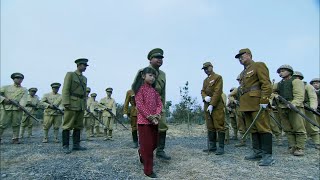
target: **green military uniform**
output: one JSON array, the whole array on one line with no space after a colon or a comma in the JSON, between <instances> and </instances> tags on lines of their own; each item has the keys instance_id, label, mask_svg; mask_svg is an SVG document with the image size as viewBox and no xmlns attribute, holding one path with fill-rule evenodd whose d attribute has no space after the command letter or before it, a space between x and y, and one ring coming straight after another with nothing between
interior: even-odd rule
<instances>
[{"instance_id":1,"label":"green military uniform","mask_svg":"<svg viewBox=\"0 0 320 180\"><path fill-rule=\"evenodd\" d=\"M218 148L217 155L223 154L224 149L225 131L225 119L224 106L222 96L223 84L223 80L221 76L217 74L212 71L208 76L203 82L201 93L202 98L204 103L205 117L208 132L209 146L209 151L216 151L216 140L218 134L218 144L219 144ZM208 68L213 66L209 61L203 64L202 70ZM213 107L212 113L208 112L209 105ZM210 97L210 101L205 101L206 97Z\"/></svg>"},{"instance_id":2,"label":"green military uniform","mask_svg":"<svg viewBox=\"0 0 320 180\"><path fill-rule=\"evenodd\" d=\"M107 111L107 109L112 111L111 112L115 115L116 115L116 103L114 99L110 97L109 96L105 97L100 100L100 107L102 110L103 111L102 116L103 122L105 126L104 129L105 140L112 140L112 135L114 120L115 120L113 116ZM107 87L106 92L112 93L113 89L112 88L108 88Z\"/></svg>"},{"instance_id":3,"label":"green military uniform","mask_svg":"<svg viewBox=\"0 0 320 180\"><path fill-rule=\"evenodd\" d=\"M232 101L230 101L230 95L229 97L228 104L227 104L229 115L230 120L230 124L233 130L233 137L230 139L237 140L238 138L238 133L237 120L236 109L235 111L236 107L236 104ZM231 92L236 88L232 88L231 90L230 88L230 92Z\"/></svg>"},{"instance_id":4,"label":"green military uniform","mask_svg":"<svg viewBox=\"0 0 320 180\"><path fill-rule=\"evenodd\" d=\"M305 88L305 94L304 105L305 105L312 108L313 109L317 109L318 102L317 101L317 96L313 86L304 82ZM306 129L307 135L311 138L315 145L316 149L320 149L320 145L319 128L306 121L304 121L304 124ZM315 122L316 122L316 115L311 112L307 110L305 110L305 115ZM303 74L301 72L295 71L293 75L293 76L298 78L301 80L305 79L304 78Z\"/></svg>"},{"instance_id":5,"label":"green military uniform","mask_svg":"<svg viewBox=\"0 0 320 180\"><path fill-rule=\"evenodd\" d=\"M91 113L96 117L99 118L99 112L98 101L95 100L97 96L97 94L95 93L93 93L89 96L91 96L90 100L90 104L89 108ZM91 127L91 132L93 137L94 135L94 128L98 129L97 130L97 132L100 132L99 127L100 122L98 120L94 119L93 119Z\"/></svg>"},{"instance_id":6,"label":"green military uniform","mask_svg":"<svg viewBox=\"0 0 320 180\"><path fill-rule=\"evenodd\" d=\"M86 133L86 139L88 140L92 140L88 137L93 137L93 130L94 124L94 120L91 114L91 112L93 113L90 108L93 100L92 98L88 97L90 92L91 92L91 90L88 86L86 89L87 96L86 99L87 103L86 104L87 107L85 108L87 109L84 114L84 125Z\"/></svg>"},{"instance_id":7,"label":"green military uniform","mask_svg":"<svg viewBox=\"0 0 320 180\"><path fill-rule=\"evenodd\" d=\"M281 126L281 119L279 115L279 112L277 107L277 103L275 98L275 94L273 93L272 93L269 100L269 105L270 103L271 107L268 111L270 114L270 128L271 126L272 133L275 137L277 142L277 145L282 145L282 130L277 123L278 122ZM274 121L271 116L272 116L276 119ZM276 120L277 122L275 122Z\"/></svg>"},{"instance_id":8,"label":"green military uniform","mask_svg":"<svg viewBox=\"0 0 320 180\"><path fill-rule=\"evenodd\" d=\"M31 88L28 90L29 94L27 98L27 102L25 108L28 112L34 116L36 115L36 111L39 105L40 105L40 101L38 96L34 94L33 97L30 93L32 92L36 93L38 89L36 88ZM31 137L32 135L33 119L28 115L24 112L23 111L22 121L21 119L20 134L20 138L23 138L24 136L25 128L28 127L28 137Z\"/></svg>"},{"instance_id":9,"label":"green military uniform","mask_svg":"<svg viewBox=\"0 0 320 180\"><path fill-rule=\"evenodd\" d=\"M15 106L9 102L5 102L7 101L4 99L9 99L18 102L20 105L25 106L27 102L27 97L28 93L26 88L25 88L20 85L15 84L13 85L2 86L0 90L0 122L0 142L3 133L6 128L7 128L8 124L11 124L13 133L12 143L18 144L19 142L19 129L22 116L22 110ZM19 73L13 73L10 77L14 80L17 78L24 79L24 78L23 74Z\"/></svg>"},{"instance_id":10,"label":"green military uniform","mask_svg":"<svg viewBox=\"0 0 320 180\"><path fill-rule=\"evenodd\" d=\"M53 126L54 132L54 140L57 144L59 141L58 137L59 129L62 123L62 118L63 114L57 109L54 108L56 108L63 109L62 102L62 98L61 94L53 92L45 94L44 95L41 100L41 104L45 107L44 114L43 128L44 132L43 143L47 143L48 141L48 133L51 127L52 126ZM59 89L61 85L60 83L52 83L50 87L55 88Z\"/></svg>"},{"instance_id":11,"label":"green military uniform","mask_svg":"<svg viewBox=\"0 0 320 180\"><path fill-rule=\"evenodd\" d=\"M241 49L235 58L239 58L240 62L244 65L244 69L240 75L240 98L239 105L240 103L239 111L244 113L245 119L245 123L247 128L252 124L253 120L258 114L259 109L261 108L261 104L268 104L272 89L271 83L269 75L269 71L265 63L261 62L256 62L252 60L252 52L247 48L245 49ZM262 112L257 120L250 130L252 139L253 154L245 157L246 160L257 160L261 159L259 166L266 166L273 165L274 161L272 157L272 137L270 125L270 120L267 111L262 111Z\"/></svg>"},{"instance_id":12,"label":"green military uniform","mask_svg":"<svg viewBox=\"0 0 320 180\"><path fill-rule=\"evenodd\" d=\"M320 114L320 87L319 89L320 78L315 78L311 80L310 83L315 89L315 91L317 95L317 101L318 103L316 111L317 110ZM320 116L318 116L316 117L318 125L320 125Z\"/></svg>"},{"instance_id":13,"label":"green military uniform","mask_svg":"<svg viewBox=\"0 0 320 180\"><path fill-rule=\"evenodd\" d=\"M131 90L131 89L127 91L125 100L123 108L123 112L125 119L129 113L130 119L130 120L132 131L132 137L134 145L133 146L134 148L138 147L138 143L137 126L137 111L135 101L135 96L133 90ZM130 103L130 107L129 109L129 105ZM130 113L129 111L130 108Z\"/></svg>"},{"instance_id":14,"label":"green military uniform","mask_svg":"<svg viewBox=\"0 0 320 180\"><path fill-rule=\"evenodd\" d=\"M303 155L304 153L303 151L305 147L306 138L306 130L304 124L304 119L298 114L292 110L288 108L288 106L280 102L279 103L279 114L283 128L283 129L286 134L288 141L289 148L291 153L297 156ZM283 69L288 71L292 74L287 77L282 79L280 82L275 84L275 92L284 98L296 107L299 111L304 112L303 105L305 91L303 82L300 80L292 77L293 71L292 67L288 65L282 65L277 71L278 74Z\"/></svg>"},{"instance_id":15,"label":"green military uniform","mask_svg":"<svg viewBox=\"0 0 320 180\"><path fill-rule=\"evenodd\" d=\"M227 103L227 97L225 93L222 93L221 97L224 105L224 109L222 110L224 110L225 118L225 144L229 144L230 138L230 126L229 128L231 119L230 117L229 110L228 112L226 101Z\"/></svg>"},{"instance_id":16,"label":"green military uniform","mask_svg":"<svg viewBox=\"0 0 320 180\"><path fill-rule=\"evenodd\" d=\"M65 77L63 86L62 95L62 103L65 108L64 117L64 121L62 126L63 148L65 153L67 154L71 152L69 149L69 142L70 130L73 130L73 150L84 150L86 149L80 146L80 136L81 132L80 132L83 127L83 122L84 112L86 108L86 95L87 79L82 73L87 65L88 59L81 58L76 60L75 62L77 65L77 70L73 72L68 72Z\"/></svg>"}]
</instances>

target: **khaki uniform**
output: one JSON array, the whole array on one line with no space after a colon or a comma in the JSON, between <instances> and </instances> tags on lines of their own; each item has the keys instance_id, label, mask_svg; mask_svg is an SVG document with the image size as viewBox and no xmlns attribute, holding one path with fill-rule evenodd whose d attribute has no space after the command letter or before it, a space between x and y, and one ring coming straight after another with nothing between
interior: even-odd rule
<instances>
[{"instance_id":1,"label":"khaki uniform","mask_svg":"<svg viewBox=\"0 0 320 180\"><path fill-rule=\"evenodd\" d=\"M224 105L224 109L223 109L225 116L225 143L229 143L230 139L230 127L229 127L231 119L230 117L229 110L228 112L226 101L227 101L227 97L225 93L222 93L221 97Z\"/></svg>"},{"instance_id":2,"label":"khaki uniform","mask_svg":"<svg viewBox=\"0 0 320 180\"><path fill-rule=\"evenodd\" d=\"M225 130L225 120L224 107L222 97L223 81L221 76L215 73L213 73L210 75L204 80L203 85L201 92L201 95L203 99L207 96L211 97L211 99L210 103L204 103L205 117L208 131L217 132L224 132ZM206 111L209 105L212 105L214 108L211 114L211 116L208 111Z\"/></svg>"},{"instance_id":3,"label":"khaki uniform","mask_svg":"<svg viewBox=\"0 0 320 180\"><path fill-rule=\"evenodd\" d=\"M89 139L89 135L91 138L93 135L93 129L95 120L92 116L88 111L85 111L84 116L84 126L86 130L86 138ZM87 108L90 112L94 114L94 108L92 111L91 105L92 107L93 99L94 98L88 97L87 98Z\"/></svg>"},{"instance_id":4,"label":"khaki uniform","mask_svg":"<svg viewBox=\"0 0 320 180\"><path fill-rule=\"evenodd\" d=\"M317 109L318 102L317 99L317 95L312 85L305 83L305 99L304 103L305 103L310 107L313 109ZM304 123L308 137L309 135L310 137L317 147L318 146L320 145L319 131L319 128L315 126L314 126L305 120ZM305 110L305 115L311 119L315 122L316 122L316 115L311 112L307 110Z\"/></svg>"},{"instance_id":5,"label":"khaki uniform","mask_svg":"<svg viewBox=\"0 0 320 180\"><path fill-rule=\"evenodd\" d=\"M280 124L281 126L281 118L280 118L278 110L276 106L277 105L274 92L273 94L272 92L270 99L269 98L269 103L271 104L273 108L269 110L268 110L270 114L270 125L272 132L272 133L275 137L277 141L278 145L281 145L282 143L282 139L281 141L282 135L282 130L276 122L272 119L271 114Z\"/></svg>"},{"instance_id":6,"label":"khaki uniform","mask_svg":"<svg viewBox=\"0 0 320 180\"><path fill-rule=\"evenodd\" d=\"M65 109L63 126L62 127L63 130L70 130L74 129L81 130L83 127L83 122L84 112L86 108L86 96L87 78L83 75L77 71L73 72L68 72L65 77L63 86L62 95L62 104L65 105L69 105L69 109Z\"/></svg>"},{"instance_id":7,"label":"khaki uniform","mask_svg":"<svg viewBox=\"0 0 320 180\"><path fill-rule=\"evenodd\" d=\"M238 128L236 108L236 103L234 103L234 97L230 96L230 95L229 93L227 108L228 106L230 121L231 126L233 129L234 138L232 139L237 139Z\"/></svg>"},{"instance_id":8,"label":"khaki uniform","mask_svg":"<svg viewBox=\"0 0 320 180\"><path fill-rule=\"evenodd\" d=\"M116 115L116 103L114 99L113 98L105 97L100 100L100 104L103 106L101 107L103 111L102 116L103 122L105 126L104 128L105 132L106 139L107 138L112 138L112 133L114 121L115 120L113 116L104 108L106 108L110 109L113 114ZM107 132L108 129L108 134Z\"/></svg>"},{"instance_id":9,"label":"khaki uniform","mask_svg":"<svg viewBox=\"0 0 320 180\"><path fill-rule=\"evenodd\" d=\"M134 96L135 98L133 90L128 90L126 94L126 96L123 109L123 114L128 114L130 118L131 125L132 131L137 131L137 111ZM131 107L129 109L129 103ZM130 113L129 111L130 109Z\"/></svg>"},{"instance_id":10,"label":"khaki uniform","mask_svg":"<svg viewBox=\"0 0 320 180\"><path fill-rule=\"evenodd\" d=\"M320 111L320 88L319 90L315 90L315 91L317 95L317 99L318 103L316 111L317 110L319 113ZM316 119L319 126L320 124L320 116L316 116Z\"/></svg>"},{"instance_id":11,"label":"khaki uniform","mask_svg":"<svg viewBox=\"0 0 320 180\"><path fill-rule=\"evenodd\" d=\"M305 148L306 136L306 130L304 124L304 119L298 114L292 110L288 108L285 104L278 102L279 108L279 117L280 117L284 132L285 132L288 139L289 148L299 149L303 149ZM276 84L275 83L274 90L280 95L287 92L288 96L292 96L292 100L288 99L287 100L296 107L299 111L304 112L303 105L303 104L305 93L304 85L302 81L298 79L290 79L287 81L291 81L293 82L288 84L291 86L292 92L288 91L288 88L282 92L283 91L278 89L279 83L286 83L285 82L285 80L283 80Z\"/></svg>"},{"instance_id":12,"label":"khaki uniform","mask_svg":"<svg viewBox=\"0 0 320 180\"><path fill-rule=\"evenodd\" d=\"M23 111L23 114L20 129L20 138L23 138L24 134L25 128L28 127L28 137L31 137L32 135L33 119L25 113ZM38 96L36 95L33 96L33 97L29 94L27 98L27 102L25 108L28 112L29 112L34 116L36 116L36 110L39 105L40 105L40 101Z\"/></svg>"},{"instance_id":13,"label":"khaki uniform","mask_svg":"<svg viewBox=\"0 0 320 180\"><path fill-rule=\"evenodd\" d=\"M50 130L51 126L53 126L54 132L54 137L56 142L58 142L58 137L59 129L62 123L62 116L63 116L58 110L52 109L48 106L53 105L61 109L63 109L62 102L62 98L61 94L57 93L55 95L52 91L51 93L44 94L44 95L41 100L41 104L45 107L44 114L43 128L44 132L44 141L45 143L48 139L48 131Z\"/></svg>"},{"instance_id":14,"label":"khaki uniform","mask_svg":"<svg viewBox=\"0 0 320 180\"><path fill-rule=\"evenodd\" d=\"M21 86L11 85L7 85L9 86L5 86L1 87L0 92L1 96L0 97L0 140L1 138L3 133L6 128L7 128L8 124L11 124L13 132L13 140L17 140L19 136L19 129L22 116L22 110L20 110L15 106L11 104L5 104L4 101L5 97L14 101L19 102L20 105L25 106L26 106L28 93L26 88L25 88Z\"/></svg>"}]
</instances>

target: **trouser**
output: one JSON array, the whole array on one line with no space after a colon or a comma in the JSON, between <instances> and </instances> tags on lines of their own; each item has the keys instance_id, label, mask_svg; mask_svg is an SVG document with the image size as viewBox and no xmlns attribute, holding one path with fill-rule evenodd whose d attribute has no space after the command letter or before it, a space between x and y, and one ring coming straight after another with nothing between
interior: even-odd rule
<instances>
[{"instance_id":1,"label":"trouser","mask_svg":"<svg viewBox=\"0 0 320 180\"><path fill-rule=\"evenodd\" d=\"M22 111L14 110L7 110L1 109L0 112L0 140L2 136L4 131L7 127L9 123L11 123L13 134L13 139L17 139L19 136L19 132L20 124L22 116Z\"/></svg>"},{"instance_id":2,"label":"trouser","mask_svg":"<svg viewBox=\"0 0 320 180\"><path fill-rule=\"evenodd\" d=\"M246 126L245 122L244 113L242 112L237 111L237 127L240 134L244 134L246 131Z\"/></svg>"},{"instance_id":3,"label":"trouser","mask_svg":"<svg viewBox=\"0 0 320 180\"><path fill-rule=\"evenodd\" d=\"M270 122L270 118L268 112L265 110L263 110L260 115L258 119L256 121L250 130L251 133L271 133ZM257 116L258 112L259 111L246 111L248 112L244 112L246 128L247 130L252 123L255 117Z\"/></svg>"},{"instance_id":4,"label":"trouser","mask_svg":"<svg viewBox=\"0 0 320 180\"><path fill-rule=\"evenodd\" d=\"M307 136L306 135L306 131L302 117L298 114L290 109L286 108L282 108L279 112L279 116L280 116L284 132L285 132L288 140L289 148L295 148L304 149ZM303 108L297 107L298 111L304 112Z\"/></svg>"},{"instance_id":5,"label":"trouser","mask_svg":"<svg viewBox=\"0 0 320 180\"><path fill-rule=\"evenodd\" d=\"M273 117L270 117L270 121L270 125L272 132L273 135L278 138L279 136L280 138L282 134L282 130L275 121L276 120L271 119ZM277 113L275 113L271 110L269 112L281 125L280 117L279 119L279 114Z\"/></svg>"},{"instance_id":6,"label":"trouser","mask_svg":"<svg viewBox=\"0 0 320 180\"><path fill-rule=\"evenodd\" d=\"M238 128L237 121L236 117L230 117L230 124L233 129L234 135L235 137L238 135L234 134L238 132Z\"/></svg>"},{"instance_id":7,"label":"trouser","mask_svg":"<svg viewBox=\"0 0 320 180\"><path fill-rule=\"evenodd\" d=\"M205 116L207 128L208 131L219 132L225 132L225 115L223 107L222 108L218 108L213 110L211 114L211 116L208 111L205 111ZM207 108L206 102L204 109L208 109Z\"/></svg>"},{"instance_id":8,"label":"trouser","mask_svg":"<svg viewBox=\"0 0 320 180\"><path fill-rule=\"evenodd\" d=\"M137 131L137 116L130 116L130 121L132 132Z\"/></svg>"},{"instance_id":9,"label":"trouser","mask_svg":"<svg viewBox=\"0 0 320 180\"><path fill-rule=\"evenodd\" d=\"M28 136L31 136L32 134L33 123L33 119L29 116L25 114L23 114L20 127L20 137L23 137L24 135L25 129L28 128ZM36 115L34 114L33 114L34 116Z\"/></svg>"},{"instance_id":10,"label":"trouser","mask_svg":"<svg viewBox=\"0 0 320 180\"><path fill-rule=\"evenodd\" d=\"M144 168L144 172L146 175L150 175L153 171L153 152L156 148L157 147L158 133L158 126L156 125L146 125L140 124L138 125L139 137L140 147L140 151L143 161Z\"/></svg>"},{"instance_id":11,"label":"trouser","mask_svg":"<svg viewBox=\"0 0 320 180\"><path fill-rule=\"evenodd\" d=\"M77 111L69 110L65 110L64 115L64 119L62 127L63 131L64 130L80 129L79 130L83 129L83 123L84 111Z\"/></svg>"},{"instance_id":12,"label":"trouser","mask_svg":"<svg viewBox=\"0 0 320 180\"><path fill-rule=\"evenodd\" d=\"M51 128L52 125L54 129L54 130L58 130L60 127L62 123L62 115L44 115L43 128L46 132L47 131Z\"/></svg>"},{"instance_id":13,"label":"trouser","mask_svg":"<svg viewBox=\"0 0 320 180\"><path fill-rule=\"evenodd\" d=\"M103 118L103 122L105 126L104 129L107 130L113 130L114 118L113 117L105 116Z\"/></svg>"},{"instance_id":14,"label":"trouser","mask_svg":"<svg viewBox=\"0 0 320 180\"><path fill-rule=\"evenodd\" d=\"M86 135L87 139L88 137L93 135L94 122L95 120L91 117L84 117L84 126L86 130Z\"/></svg>"},{"instance_id":15,"label":"trouser","mask_svg":"<svg viewBox=\"0 0 320 180\"><path fill-rule=\"evenodd\" d=\"M308 121L304 120L304 124L306 129L307 134L317 146L318 145L320 144L319 133L319 128L315 126L314 126L310 123ZM306 110L305 113L305 115L315 122L316 122L316 116L311 112Z\"/></svg>"}]
</instances>

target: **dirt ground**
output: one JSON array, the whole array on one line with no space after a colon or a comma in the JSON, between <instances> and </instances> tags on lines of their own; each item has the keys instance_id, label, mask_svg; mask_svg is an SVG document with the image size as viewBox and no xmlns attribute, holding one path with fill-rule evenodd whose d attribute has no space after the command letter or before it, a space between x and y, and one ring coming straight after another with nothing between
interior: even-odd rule
<instances>
[{"instance_id":1,"label":"dirt ground","mask_svg":"<svg viewBox=\"0 0 320 180\"><path fill-rule=\"evenodd\" d=\"M73 152L68 155L62 153L61 143L56 143L52 142L52 130L50 130L49 139L49 143L42 143L42 131L40 127L34 129L34 137L24 139L23 144L11 145L11 136L12 132L11 128L6 129L0 149L1 153L1 179L12 179L16 180L21 179L148 179L143 173L143 167L139 162L137 153L137 149L131 148L131 132L118 126L115 130L114 135L114 141L103 141L103 137L96 137L91 141L82 141L80 144L88 148L88 150L79 152ZM244 156L250 152L250 142L248 142L246 147L237 148L233 147L236 141L231 141L225 148L225 154L221 156L217 156L213 154L202 153L202 149L206 148L206 131L204 125L191 125L189 129L186 124L180 125L175 125L171 124L169 127L166 147L166 151L173 159L169 161L165 161L154 158L154 170L160 179L252 179L300 179L320 179L319 151L308 144L303 157L297 157L290 155L287 151L287 143L284 139L284 146L278 146L274 145L273 151L276 164L269 167L260 167L254 162L244 160Z\"/></svg>"}]
</instances>

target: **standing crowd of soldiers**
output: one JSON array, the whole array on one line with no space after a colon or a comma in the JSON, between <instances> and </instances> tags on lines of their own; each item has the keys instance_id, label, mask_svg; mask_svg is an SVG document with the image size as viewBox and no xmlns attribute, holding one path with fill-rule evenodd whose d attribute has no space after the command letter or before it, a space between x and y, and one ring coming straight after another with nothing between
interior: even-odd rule
<instances>
[{"instance_id":1,"label":"standing crowd of soldiers","mask_svg":"<svg viewBox=\"0 0 320 180\"><path fill-rule=\"evenodd\" d=\"M239 140L235 147L246 146L247 136L250 132L253 152L245 157L246 160L259 160L259 165L264 166L272 165L275 161L272 156L272 137L274 136L278 145L282 145L282 137L283 131L287 138L289 152L296 156L304 155L305 144L308 136L311 138L316 148L320 150L319 133L319 100L320 92L319 88L320 78L314 78L309 83L301 81L305 78L302 73L294 70L290 65L283 65L278 68L277 72L282 79L279 83L270 82L269 71L265 63L253 61L251 52L248 48L240 50L235 57L245 69L236 78L240 87L230 89L228 100L223 92L223 77L214 72L212 62L205 62L202 68L207 75L203 83L201 94L204 104L208 141L207 148L203 151L208 153L213 152L217 155L224 155L224 145L229 139L229 126L234 131L231 139ZM87 78L83 75L88 65L88 59L81 58L74 61L77 65L76 71L67 73L63 82L62 94L58 94L61 84L56 82L51 84L52 92L45 94L41 100L35 93L39 90L33 87L28 89L21 86L24 76L20 73L14 73L10 76L15 84L1 87L0 112L0 138L10 122L13 132L12 143L19 144L19 139L24 138L25 129L28 128L28 137L32 137L32 129L35 113L38 108L44 109L43 128L43 143L49 143L48 132L53 125L54 142L59 143L59 129L62 128L62 140L63 152L68 154L75 150L85 150L85 147L80 146L80 139L81 129L85 129L86 139L91 141L93 136L104 136L104 140L113 140L113 126L116 113L116 103L112 97L113 87L106 88L106 96L98 102L96 93L91 93L91 89L87 85ZM158 140L156 153L157 157L167 160L172 159L165 152L167 126L165 117L166 78L165 74L160 68L163 62L163 49L155 48L148 53L149 67L156 71L155 89L160 95L163 107L158 126ZM130 118L133 144L134 149L138 147L137 111L134 92L130 89L126 94L123 112L123 118ZM72 131L73 148L69 149L69 140ZM141 73L143 69L138 72L133 84ZM227 115L229 122L225 121Z\"/></svg>"}]
</instances>

